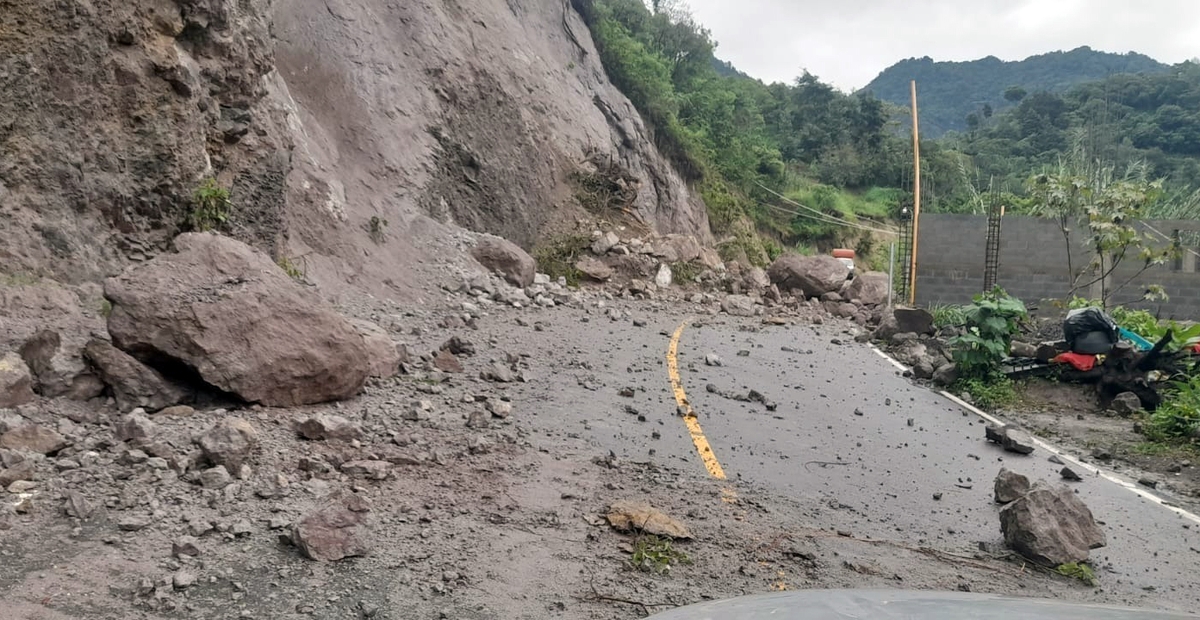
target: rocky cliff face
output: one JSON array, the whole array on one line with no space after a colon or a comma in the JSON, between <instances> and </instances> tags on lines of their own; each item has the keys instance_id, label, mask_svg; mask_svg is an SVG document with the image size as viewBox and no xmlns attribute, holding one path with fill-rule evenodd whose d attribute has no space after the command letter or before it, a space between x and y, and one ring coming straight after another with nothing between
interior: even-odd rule
<instances>
[{"instance_id":1,"label":"rocky cliff face","mask_svg":"<svg viewBox=\"0 0 1200 620\"><path fill-rule=\"evenodd\" d=\"M0 273L90 282L163 251L181 227L192 192L206 176L231 189L234 209L227 232L302 267L309 279L333 290L344 285L401 295L416 288L421 268L464 256L459 227L501 235L529 248L541 232L583 214L569 180L571 173L598 164L620 166L637 190L630 210L656 231L710 236L704 207L656 151L633 107L607 80L582 19L562 0L271 1L267 0L0 0L0 266Z\"/></svg>"}]
</instances>

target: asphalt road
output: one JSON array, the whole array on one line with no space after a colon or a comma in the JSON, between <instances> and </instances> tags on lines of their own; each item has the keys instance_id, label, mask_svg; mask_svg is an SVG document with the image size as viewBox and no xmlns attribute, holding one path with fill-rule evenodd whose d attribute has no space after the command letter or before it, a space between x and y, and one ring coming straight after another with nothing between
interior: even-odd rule
<instances>
[{"instance_id":1,"label":"asphalt road","mask_svg":"<svg viewBox=\"0 0 1200 620\"><path fill-rule=\"evenodd\" d=\"M909 382L890 361L831 326L761 326L757 320L704 317L687 323L678 341L679 379L713 456L734 491L760 489L797 498L812 498L851 515L854 536L897 540L963 552L976 550L980 541L1001 543L997 506L992 502L992 482L1002 467L1059 484L1061 466L1047 460L1051 454L1041 447L1028 457L1006 452L984 440L985 421L939 394ZM545 326L554 351L538 368L554 376L554 388L537 395L563 432L587 439L593 447L633 460L654 460L706 470L691 431L677 412L666 362L671 335L687 316L673 313L633 317L649 320L641 329L626 321L612 321L595 310L586 315L575 311ZM1151 605L1156 598L1200 608L1200 525L1100 476L1086 475L1083 482L1071 483L1105 530L1109 546L1092 552L1103 587L1123 590L1131 604ZM778 405L774 412L760 402L743 402L727 397L752 390ZM721 366L705 365L708 353L720 357ZM633 388L633 397L619 395L622 388Z\"/></svg>"}]
</instances>

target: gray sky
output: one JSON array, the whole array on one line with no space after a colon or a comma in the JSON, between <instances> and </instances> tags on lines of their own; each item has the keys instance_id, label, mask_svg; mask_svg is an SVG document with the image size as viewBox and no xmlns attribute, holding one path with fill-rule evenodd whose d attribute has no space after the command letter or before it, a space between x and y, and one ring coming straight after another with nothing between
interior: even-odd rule
<instances>
[{"instance_id":1,"label":"gray sky","mask_svg":"<svg viewBox=\"0 0 1200 620\"><path fill-rule=\"evenodd\" d=\"M904 58L929 56L936 60L971 60L993 55L1004 60L1017 60L1036 54L1086 45L1098 50L1121 53L1136 51L1170 64L1200 56L1200 0L685 0L699 22L712 31L719 44L717 55L752 76L768 81L790 81L805 69L845 91L862 87L887 67Z\"/></svg>"}]
</instances>

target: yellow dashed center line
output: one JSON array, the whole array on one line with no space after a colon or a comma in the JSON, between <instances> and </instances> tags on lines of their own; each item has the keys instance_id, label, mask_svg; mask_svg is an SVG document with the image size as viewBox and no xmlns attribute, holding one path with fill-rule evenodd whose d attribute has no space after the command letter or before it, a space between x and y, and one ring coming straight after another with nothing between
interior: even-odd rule
<instances>
[{"instance_id":1,"label":"yellow dashed center line","mask_svg":"<svg viewBox=\"0 0 1200 620\"><path fill-rule=\"evenodd\" d=\"M681 323L671 338L667 354L667 368L673 391L677 404L684 412L683 418L688 429L695 447L707 470L713 478L725 480L726 476L722 467L716 458L708 441L688 400L679 376L677 355L679 341L683 331L690 319ZM732 490L726 489L723 495L727 492L732 494Z\"/></svg>"}]
</instances>

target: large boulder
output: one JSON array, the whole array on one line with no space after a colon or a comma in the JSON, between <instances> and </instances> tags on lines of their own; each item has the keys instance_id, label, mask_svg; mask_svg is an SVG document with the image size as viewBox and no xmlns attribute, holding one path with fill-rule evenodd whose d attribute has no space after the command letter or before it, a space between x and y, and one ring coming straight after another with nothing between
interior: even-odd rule
<instances>
[{"instance_id":1,"label":"large boulder","mask_svg":"<svg viewBox=\"0 0 1200 620\"><path fill-rule=\"evenodd\" d=\"M212 466L224 466L229 472L238 472L247 459L253 454L258 444L258 436L253 426L248 422L239 418L228 417L224 419L196 438L195 442L200 447L204 460Z\"/></svg>"},{"instance_id":2,"label":"large boulder","mask_svg":"<svg viewBox=\"0 0 1200 620\"><path fill-rule=\"evenodd\" d=\"M9 430L0 436L0 448L10 450L47 455L52 455L71 444L56 431L34 424L26 424Z\"/></svg>"},{"instance_id":3,"label":"large boulder","mask_svg":"<svg viewBox=\"0 0 1200 620\"><path fill-rule=\"evenodd\" d=\"M385 379L393 377L399 372L401 360L401 353L398 346L387 332L373 322L352 318L351 322L357 332L363 339L368 358L370 376Z\"/></svg>"},{"instance_id":4,"label":"large boulder","mask_svg":"<svg viewBox=\"0 0 1200 620\"><path fill-rule=\"evenodd\" d=\"M532 285L536 274L536 261L526 252L514 243L498 237L490 236L483 236L472 251L472 256L484 267L490 271L498 273L513 285L525 288Z\"/></svg>"},{"instance_id":5,"label":"large boulder","mask_svg":"<svg viewBox=\"0 0 1200 620\"><path fill-rule=\"evenodd\" d=\"M843 296L852 301L856 300L864 306L876 306L886 304L888 299L889 283L888 273L868 271L858 274L847 287Z\"/></svg>"},{"instance_id":6,"label":"large boulder","mask_svg":"<svg viewBox=\"0 0 1200 620\"><path fill-rule=\"evenodd\" d=\"M1072 490L1064 486L1052 486L1039 480L1021 497L1002 508L1000 512L1001 529L1008 545L1023 556L1042 565L1053 566L1087 560L1091 549L1102 547L1106 544L1105 536L1096 523L1091 512Z\"/></svg>"},{"instance_id":7,"label":"large boulder","mask_svg":"<svg viewBox=\"0 0 1200 620\"><path fill-rule=\"evenodd\" d=\"M1003 467L994 482L994 501L999 504L1006 504L1016 500L1028 493L1031 487L1029 479L1023 475Z\"/></svg>"},{"instance_id":8,"label":"large boulder","mask_svg":"<svg viewBox=\"0 0 1200 620\"><path fill-rule=\"evenodd\" d=\"M839 291L844 284L849 272L848 267L836 258L827 255L807 256L789 254L780 257L769 267L768 272L771 282L779 286L781 290L799 291L807 297L818 297L826 293Z\"/></svg>"},{"instance_id":9,"label":"large boulder","mask_svg":"<svg viewBox=\"0 0 1200 620\"><path fill-rule=\"evenodd\" d=\"M611 279L614 274L614 270L602 261L592 257L585 257L575 263L575 268L588 278L596 281L603 282Z\"/></svg>"},{"instance_id":10,"label":"large boulder","mask_svg":"<svg viewBox=\"0 0 1200 620\"><path fill-rule=\"evenodd\" d=\"M17 353L8 353L0 356L0 408L12 408L32 401L35 397L32 387L32 376L29 369L23 359Z\"/></svg>"},{"instance_id":11,"label":"large boulder","mask_svg":"<svg viewBox=\"0 0 1200 620\"><path fill-rule=\"evenodd\" d=\"M188 233L175 238L177 251L130 268L105 283L105 295L113 306L107 325L115 345L148 363L167 361L186 365L208 383L245 400L271 406L294 406L348 398L358 393L371 371L371 359L362 335L315 292L293 281L264 254L239 241L209 233Z\"/></svg>"},{"instance_id":12,"label":"large boulder","mask_svg":"<svg viewBox=\"0 0 1200 620\"><path fill-rule=\"evenodd\" d=\"M152 412L183 402L188 395L186 390L168 380L156 371L104 340L92 339L84 349L84 356L95 368L102 381L111 388L118 407L123 411L127 412L140 407Z\"/></svg>"},{"instance_id":13,"label":"large boulder","mask_svg":"<svg viewBox=\"0 0 1200 620\"><path fill-rule=\"evenodd\" d=\"M698 259L701 255L703 249L699 242L692 235L670 234L665 237L655 240L651 247L651 255L661 259L666 263L681 262L688 262Z\"/></svg>"}]
</instances>

